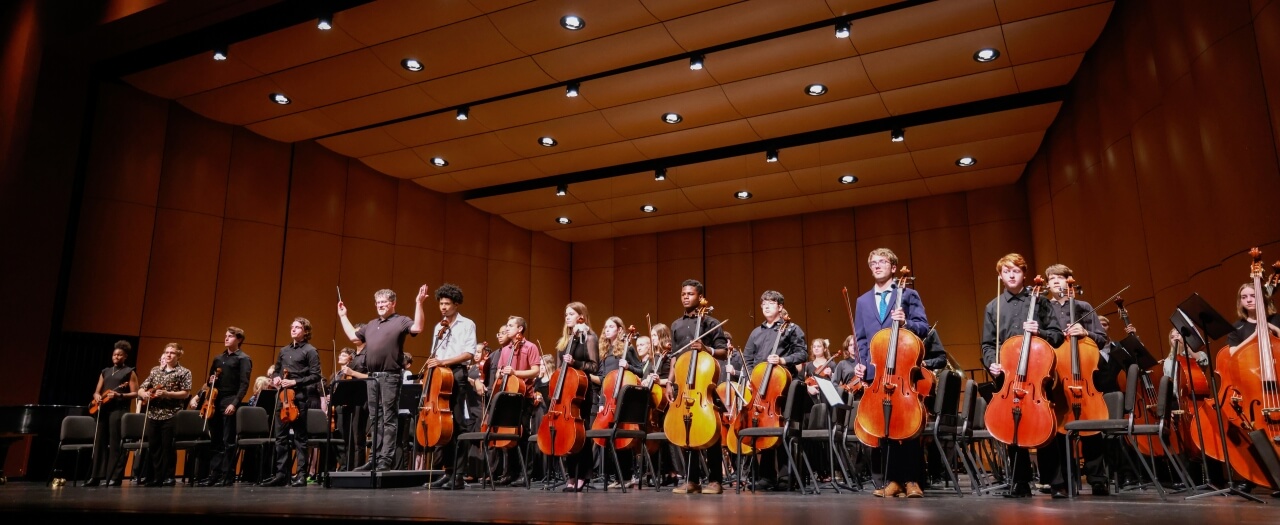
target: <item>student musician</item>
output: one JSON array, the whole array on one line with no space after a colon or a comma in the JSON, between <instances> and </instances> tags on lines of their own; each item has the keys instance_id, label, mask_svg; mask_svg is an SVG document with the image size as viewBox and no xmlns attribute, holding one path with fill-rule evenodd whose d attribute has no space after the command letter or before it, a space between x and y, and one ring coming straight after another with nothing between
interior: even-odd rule
<instances>
[{"instance_id":1,"label":"student musician","mask_svg":"<svg viewBox=\"0 0 1280 525\"><path fill-rule=\"evenodd\" d=\"M454 378L454 388L450 400L455 435L478 429L480 413L473 414L467 402L474 393L468 378L468 368L474 357L477 340L475 322L458 313L464 298L462 290L453 284L446 283L436 290L435 295L441 315L448 324L447 328L438 323L434 325L433 337L437 339L434 357L429 358L426 363L427 370L441 366L452 371ZM465 488L461 473L454 470L458 442L452 439L444 446L442 456L445 475L428 485L432 488L448 490L461 490Z\"/></svg>"},{"instance_id":2,"label":"student musician","mask_svg":"<svg viewBox=\"0 0 1280 525\"><path fill-rule=\"evenodd\" d=\"M274 414L276 469L275 476L261 483L262 486L282 486L289 484L294 487L306 486L309 458L307 452L307 409L308 393L313 385L320 381L322 377L318 352L310 343L312 328L309 319L297 316L290 325L291 343L280 349L276 364L276 372L271 381L278 395L285 396L288 390L292 390L298 413L297 418L286 424L281 419L281 404L277 403ZM290 446L296 451L297 475L290 481L291 465Z\"/></svg>"},{"instance_id":3,"label":"student musician","mask_svg":"<svg viewBox=\"0 0 1280 525\"><path fill-rule=\"evenodd\" d=\"M1005 371L999 361L999 345L1013 337L1026 333L1042 338L1051 346L1056 347L1061 345L1065 337L1049 304L1049 300L1043 296L1037 297L1036 320L1027 321L1031 300L1030 290L1025 286L1027 262L1020 254L1010 253L998 260L997 269L1003 291L985 306L984 325L981 343L983 363L999 385L1003 381ZM1009 446L1009 454L1013 470L1010 489L1004 496L1014 498L1030 497L1031 470L1029 452L1026 448Z\"/></svg>"},{"instance_id":4,"label":"student musician","mask_svg":"<svg viewBox=\"0 0 1280 525\"><path fill-rule=\"evenodd\" d=\"M690 278L681 284L681 302L685 313L671 324L673 349L684 349L667 357L673 364L668 380L684 382L685 378L672 378L675 362L681 354L693 351L708 352L718 361L727 359L727 340L722 329L715 326L721 322L709 315L701 317L701 327L697 313L700 301L704 297L705 288L701 282ZM695 457L686 467L690 475L682 485L675 488L672 492L676 494L721 494L723 490L723 457L718 446L712 446L705 455L706 485L699 484L704 474L701 467L703 463ZM676 389L672 388L668 390L668 397L674 394ZM718 405L716 410L723 410ZM701 337L695 340L700 333Z\"/></svg>"},{"instance_id":5,"label":"student musician","mask_svg":"<svg viewBox=\"0 0 1280 525\"><path fill-rule=\"evenodd\" d=\"M853 373L869 384L874 380L875 371L871 364L870 343L875 334L882 329L891 328L894 322L923 339L928 335L929 325L919 294L912 288L897 289L893 284L898 262L897 255L886 247L870 251L867 262L875 282L872 289L857 298L855 308L855 331L858 359ZM872 492L876 497L896 497L921 498L924 494L919 484L921 480L923 451L919 436L899 442L882 438L882 454L885 459L885 487ZM901 294L901 308L895 307Z\"/></svg>"},{"instance_id":6,"label":"student musician","mask_svg":"<svg viewBox=\"0 0 1280 525\"><path fill-rule=\"evenodd\" d=\"M586 375L588 387L584 398L577 406L585 429L591 428L595 414L592 410L593 401L598 392L598 387L589 380L590 376L599 374L599 338L590 328L589 314L586 306L579 302L572 302L566 306L561 338L557 341L556 348L561 360L560 366L572 367L581 371ZM563 461L566 474L566 483L563 492L583 492L592 464L592 447L585 443L578 452L564 456ZM548 403L555 401L549 396L544 400ZM574 394L566 390L562 395L568 396Z\"/></svg>"},{"instance_id":7,"label":"student musician","mask_svg":"<svg viewBox=\"0 0 1280 525\"><path fill-rule=\"evenodd\" d=\"M533 394L530 390L535 380L541 375L542 361L539 349L536 344L526 338L527 321L523 317L509 316L506 325L499 331L505 338L499 351L490 357L489 364L494 379L491 384L497 385L497 379L509 376L517 378L524 383L527 395L531 398ZM517 471L517 463L514 449L505 449L504 463L507 467L506 474L500 476L496 481L500 484L520 485L525 483L523 472Z\"/></svg>"},{"instance_id":8,"label":"student musician","mask_svg":"<svg viewBox=\"0 0 1280 525\"><path fill-rule=\"evenodd\" d=\"M130 400L137 395L139 381L134 368L126 365L128 353L132 348L129 342L121 340L115 343L111 356L112 366L105 368L100 372L99 379L94 391L93 400L99 407L96 419L96 435L92 457L93 465L90 479L85 482L83 486L94 487L105 481L106 486L119 486L122 480L124 464L121 446L121 420L124 414L129 412ZM104 396L111 397L104 401Z\"/></svg>"},{"instance_id":9,"label":"student musician","mask_svg":"<svg viewBox=\"0 0 1280 525\"><path fill-rule=\"evenodd\" d=\"M794 323L783 325L786 312L784 307L785 299L781 293L769 289L760 296L760 308L765 320L753 329L742 351L747 366L740 373L751 374L757 365L766 363L783 367L789 374L806 360L807 348L804 331ZM769 490L776 486L781 490L790 490L790 478L778 479L779 470L785 471L789 458L777 455L777 446L758 453L759 461L758 490ZM780 327L784 331L779 338ZM773 353L776 343L776 353Z\"/></svg>"},{"instance_id":10,"label":"student musician","mask_svg":"<svg viewBox=\"0 0 1280 525\"><path fill-rule=\"evenodd\" d=\"M153 368L146 379L139 386L138 398L148 404L146 411L146 441L151 448L148 452L150 471L145 487L159 487L172 476L176 459L176 451L173 444L176 427L175 417L182 407L191 390L192 378L190 371L179 364L184 349L177 343L168 343L162 352L160 365Z\"/></svg>"},{"instance_id":11,"label":"student musician","mask_svg":"<svg viewBox=\"0 0 1280 525\"><path fill-rule=\"evenodd\" d=\"M235 414L249 388L252 375L252 360L241 348L245 335L242 329L232 326L226 329L224 336L224 351L217 356L210 365L206 383L215 381L217 393L213 406L216 413L208 420L208 429L212 454L209 465L209 476L198 482L197 486L229 486L234 483L235 465L237 458ZM193 398L189 408L199 409L207 392L202 389L201 393Z\"/></svg>"},{"instance_id":12,"label":"student musician","mask_svg":"<svg viewBox=\"0 0 1280 525\"><path fill-rule=\"evenodd\" d=\"M604 378L616 370L625 369L635 374L639 369L640 361L634 343L625 344L626 334L626 325L618 316L612 316L605 321L598 343L598 354L602 360L598 374L588 376L593 388L600 392L592 409L597 414L604 410L605 393L601 390ZM629 483L631 476L633 455L619 454L619 462L625 479L613 480L608 484L608 488L621 488L623 483ZM606 468L606 478L612 478L615 474ZM597 447L595 454L605 454L604 449Z\"/></svg>"}]
</instances>

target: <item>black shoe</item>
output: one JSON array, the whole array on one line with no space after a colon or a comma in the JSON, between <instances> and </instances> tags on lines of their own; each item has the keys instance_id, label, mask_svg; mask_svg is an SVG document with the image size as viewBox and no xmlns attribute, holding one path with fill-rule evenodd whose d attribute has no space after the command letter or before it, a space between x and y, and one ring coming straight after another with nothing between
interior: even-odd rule
<instances>
[{"instance_id":1,"label":"black shoe","mask_svg":"<svg viewBox=\"0 0 1280 525\"><path fill-rule=\"evenodd\" d=\"M107 480L104 485L107 487L117 487L121 485L123 481L119 480Z\"/></svg>"},{"instance_id":2,"label":"black shoe","mask_svg":"<svg viewBox=\"0 0 1280 525\"><path fill-rule=\"evenodd\" d=\"M775 484L772 480L766 479L760 479L755 483L754 490L761 491L770 491L774 489Z\"/></svg>"},{"instance_id":3,"label":"black shoe","mask_svg":"<svg viewBox=\"0 0 1280 525\"><path fill-rule=\"evenodd\" d=\"M215 482L210 478L206 478L196 482L194 486L201 487L209 487L214 486Z\"/></svg>"},{"instance_id":4,"label":"black shoe","mask_svg":"<svg viewBox=\"0 0 1280 525\"><path fill-rule=\"evenodd\" d=\"M791 488L791 481L789 477L780 477L777 481L772 488L773 491L782 492L789 491Z\"/></svg>"},{"instance_id":5,"label":"black shoe","mask_svg":"<svg viewBox=\"0 0 1280 525\"><path fill-rule=\"evenodd\" d=\"M521 486L526 485L526 478L522 476L517 478L511 479L508 484L510 486Z\"/></svg>"},{"instance_id":6,"label":"black shoe","mask_svg":"<svg viewBox=\"0 0 1280 525\"><path fill-rule=\"evenodd\" d=\"M1271 493L1271 497L1274 498L1280 498L1280 491L1275 491Z\"/></svg>"},{"instance_id":7,"label":"black shoe","mask_svg":"<svg viewBox=\"0 0 1280 525\"><path fill-rule=\"evenodd\" d=\"M141 486L146 487L161 487L162 483L155 481L148 481L148 482L141 484Z\"/></svg>"},{"instance_id":8,"label":"black shoe","mask_svg":"<svg viewBox=\"0 0 1280 525\"><path fill-rule=\"evenodd\" d=\"M451 482L452 478L448 475L444 475L438 479L423 486L425 488L440 489Z\"/></svg>"},{"instance_id":9,"label":"black shoe","mask_svg":"<svg viewBox=\"0 0 1280 525\"><path fill-rule=\"evenodd\" d=\"M280 473L262 482L260 485L266 487L279 487L287 485L289 482L288 476L282 473Z\"/></svg>"},{"instance_id":10,"label":"black shoe","mask_svg":"<svg viewBox=\"0 0 1280 525\"><path fill-rule=\"evenodd\" d=\"M368 462L355 468L354 471L370 471L373 467L374 463L372 460Z\"/></svg>"},{"instance_id":11,"label":"black shoe","mask_svg":"<svg viewBox=\"0 0 1280 525\"><path fill-rule=\"evenodd\" d=\"M293 478L289 486L296 487L303 487L307 486L308 481L306 475L300 475Z\"/></svg>"},{"instance_id":12,"label":"black shoe","mask_svg":"<svg viewBox=\"0 0 1280 525\"><path fill-rule=\"evenodd\" d=\"M166 478L162 483L163 486L173 486L177 483L176 482L174 478Z\"/></svg>"},{"instance_id":13,"label":"black shoe","mask_svg":"<svg viewBox=\"0 0 1280 525\"><path fill-rule=\"evenodd\" d=\"M1052 487L1051 491L1051 495L1053 499L1067 499L1068 495L1065 487L1060 486L1058 487Z\"/></svg>"},{"instance_id":14,"label":"black shoe","mask_svg":"<svg viewBox=\"0 0 1280 525\"><path fill-rule=\"evenodd\" d=\"M100 482L99 478L90 478L83 483L82 486L87 487L95 487L99 486Z\"/></svg>"},{"instance_id":15,"label":"black shoe","mask_svg":"<svg viewBox=\"0 0 1280 525\"><path fill-rule=\"evenodd\" d=\"M1007 498L1028 498L1032 496L1032 492L1029 483L1015 483L1012 488L1006 492L1003 496Z\"/></svg>"},{"instance_id":16,"label":"black shoe","mask_svg":"<svg viewBox=\"0 0 1280 525\"><path fill-rule=\"evenodd\" d=\"M493 483L497 486L508 486L512 484L512 478L508 475L502 475L495 479Z\"/></svg>"},{"instance_id":17,"label":"black shoe","mask_svg":"<svg viewBox=\"0 0 1280 525\"><path fill-rule=\"evenodd\" d=\"M1091 484L1092 490L1092 495L1097 496L1110 496L1110 491L1108 485L1105 483L1095 483Z\"/></svg>"},{"instance_id":18,"label":"black shoe","mask_svg":"<svg viewBox=\"0 0 1280 525\"><path fill-rule=\"evenodd\" d=\"M465 490L466 485L461 478L446 478L446 483L439 488L445 490Z\"/></svg>"}]
</instances>

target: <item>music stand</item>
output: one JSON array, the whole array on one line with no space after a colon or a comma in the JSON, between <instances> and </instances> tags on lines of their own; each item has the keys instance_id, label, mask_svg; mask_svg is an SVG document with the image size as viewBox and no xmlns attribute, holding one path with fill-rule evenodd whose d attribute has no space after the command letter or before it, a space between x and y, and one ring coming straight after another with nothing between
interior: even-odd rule
<instances>
[{"instance_id":1,"label":"music stand","mask_svg":"<svg viewBox=\"0 0 1280 525\"><path fill-rule=\"evenodd\" d=\"M1234 331L1233 327L1196 292L1179 304L1169 320L1182 337L1186 352L1180 352L1175 348L1175 359L1181 356L1188 375L1188 384L1190 384L1191 353L1206 350L1207 341L1202 337L1201 332L1211 340L1225 337ZM1208 364L1207 378L1214 396L1220 442L1224 444L1222 462L1226 484L1226 488L1218 488L1209 483L1207 477L1202 485L1190 488L1190 492L1194 493L1196 489L1203 488L1212 489L1208 492L1189 495L1185 499L1189 500L1212 495L1237 495L1260 503L1264 503L1261 499L1236 488L1229 460L1229 449L1225 446L1226 440L1225 424L1222 413L1222 399L1217 398L1219 389L1214 368L1215 359L1209 358ZM1193 410L1198 433L1203 443L1203 426L1198 410ZM1193 405L1197 404L1194 389L1190 392Z\"/></svg>"},{"instance_id":2,"label":"music stand","mask_svg":"<svg viewBox=\"0 0 1280 525\"><path fill-rule=\"evenodd\" d=\"M355 416L355 411L349 409L353 407L357 408L365 406L367 402L368 384L372 379L351 379L335 381L332 385L329 395L330 399L328 404L329 416L332 420L335 408L339 406L348 408L347 413ZM346 463L349 471L351 467L353 457L355 440L352 431L348 429L344 438L347 442L346 450L347 458ZM327 438L331 440L333 430L331 427ZM330 479L326 473L326 488Z\"/></svg>"},{"instance_id":3,"label":"music stand","mask_svg":"<svg viewBox=\"0 0 1280 525\"><path fill-rule=\"evenodd\" d=\"M1117 343L1127 352L1134 362L1138 364L1141 370L1149 370L1159 364L1159 361L1152 356L1135 334L1129 334Z\"/></svg>"}]
</instances>

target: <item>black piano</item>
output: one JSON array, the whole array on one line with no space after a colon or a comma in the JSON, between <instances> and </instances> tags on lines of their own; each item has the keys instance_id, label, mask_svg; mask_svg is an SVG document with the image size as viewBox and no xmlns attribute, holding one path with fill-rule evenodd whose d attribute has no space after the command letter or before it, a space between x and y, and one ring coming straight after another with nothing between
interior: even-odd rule
<instances>
[{"instance_id":1,"label":"black piano","mask_svg":"<svg viewBox=\"0 0 1280 525\"><path fill-rule=\"evenodd\" d=\"M48 478L51 471L53 458L59 441L62 421L68 415L87 415L87 407L62 405L23 405L19 406L0 406L0 484L5 482L4 464L10 447L13 443L28 436L32 436L33 440L25 478L35 480Z\"/></svg>"}]
</instances>

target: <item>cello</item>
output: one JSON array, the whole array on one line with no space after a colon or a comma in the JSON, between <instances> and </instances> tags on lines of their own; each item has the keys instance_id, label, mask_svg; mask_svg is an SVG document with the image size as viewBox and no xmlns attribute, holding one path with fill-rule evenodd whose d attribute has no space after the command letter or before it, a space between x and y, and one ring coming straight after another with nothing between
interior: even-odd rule
<instances>
[{"instance_id":1,"label":"cello","mask_svg":"<svg viewBox=\"0 0 1280 525\"><path fill-rule=\"evenodd\" d=\"M1054 348L1041 338L1025 331L1020 335L1011 337L1002 344L999 350L999 362L1005 371L1002 388L990 400L985 415L986 428L994 438L1003 443L1023 448L1038 448L1049 443L1055 435L1057 428L1054 409L1047 392L1051 390L1054 382L1055 357ZM1044 282L1043 277L1036 275L1031 290L1027 321L1036 321L1035 315Z\"/></svg>"},{"instance_id":2,"label":"cello","mask_svg":"<svg viewBox=\"0 0 1280 525\"><path fill-rule=\"evenodd\" d=\"M784 397L792 376L785 366L776 365L766 361L757 364L750 372L750 385L755 394L751 402L744 406L730 426L735 429L748 428L776 428L781 426ZM781 340L788 330L793 324L786 310L782 309L779 313L780 322L776 330L775 341L769 355L777 355ZM767 450L777 445L780 438L760 436L752 441L752 447L756 450Z\"/></svg>"},{"instance_id":3,"label":"cello","mask_svg":"<svg viewBox=\"0 0 1280 525\"><path fill-rule=\"evenodd\" d=\"M714 309L703 296L695 308L697 323L695 336L689 344L689 351L679 355L672 368L672 385L676 387L675 394L665 417L663 427L670 443L682 448L700 450L712 447L719 441L720 431L719 417L713 404L715 388L720 376L719 364L710 351L693 348L693 343L700 342L705 333L702 329L704 317Z\"/></svg>"},{"instance_id":4,"label":"cello","mask_svg":"<svg viewBox=\"0 0 1280 525\"><path fill-rule=\"evenodd\" d=\"M562 363L559 367L559 373L551 379L548 387L551 397L539 427L537 443L541 452L548 457L558 457L578 453L585 443L585 427L580 411L580 404L585 398L588 386L588 377L583 371ZM573 338L581 344L586 344L586 338L575 334ZM569 354L574 347L572 342L565 347L563 356ZM580 317L577 323L584 324L584 320Z\"/></svg>"},{"instance_id":5,"label":"cello","mask_svg":"<svg viewBox=\"0 0 1280 525\"><path fill-rule=\"evenodd\" d=\"M602 404L601 410L593 421L592 430L609 430L618 416L617 410L622 390L624 386L640 384L640 379L632 372L620 366L615 370L609 372L601 382ZM633 325L628 327L621 339L625 357L636 336L636 329ZM617 438L614 446L618 450L628 450L637 442L634 438ZM639 430L639 424L628 423L619 428L625 430ZM596 445L600 447L606 446L607 438L592 438Z\"/></svg>"},{"instance_id":6,"label":"cello","mask_svg":"<svg viewBox=\"0 0 1280 525\"><path fill-rule=\"evenodd\" d=\"M1089 336L1072 336L1068 335L1065 342L1054 350L1057 375L1061 379L1060 388L1055 391L1056 400L1055 407L1058 418L1058 431L1066 433L1065 425L1071 421L1086 420L1104 420L1110 417L1108 408L1102 396L1093 383L1093 377L1100 359L1100 352L1096 343ZM1065 294L1068 300L1069 318L1068 328L1076 324L1075 299L1079 289L1073 277L1067 277L1066 282L1066 289L1059 292ZM1080 431L1081 436L1096 435L1098 431Z\"/></svg>"},{"instance_id":7,"label":"cello","mask_svg":"<svg viewBox=\"0 0 1280 525\"><path fill-rule=\"evenodd\" d=\"M451 370L439 367L427 367L427 363L435 358L439 345L451 328L448 319L444 318L439 322L440 327L432 343L432 351L418 374L424 378L416 428L416 440L420 446L432 448L443 446L451 440L454 429L450 400L454 384L454 376Z\"/></svg>"},{"instance_id":8,"label":"cello","mask_svg":"<svg viewBox=\"0 0 1280 525\"><path fill-rule=\"evenodd\" d=\"M894 320L891 327L878 330L870 342L870 353L876 376L865 391L858 407L857 423L869 436L899 440L913 438L923 429L925 411L915 377L922 377L920 364L924 351L923 342L917 335L906 329L901 321ZM897 295L892 312L901 309L906 287L911 280L909 267L902 267L897 282Z\"/></svg>"}]
</instances>

